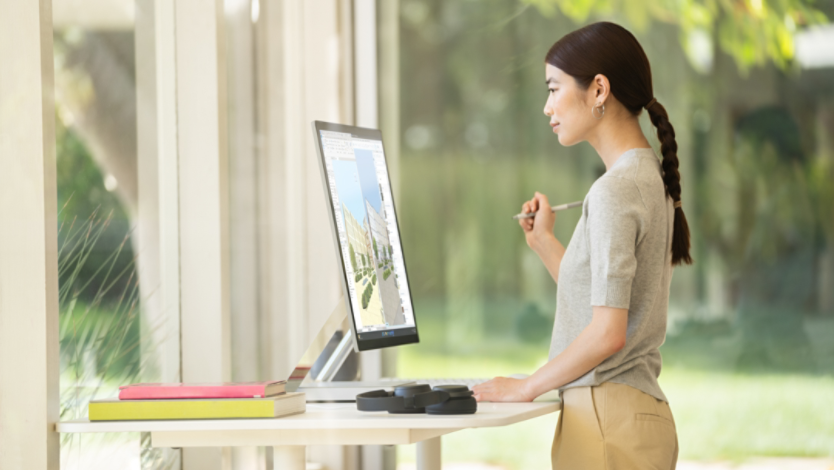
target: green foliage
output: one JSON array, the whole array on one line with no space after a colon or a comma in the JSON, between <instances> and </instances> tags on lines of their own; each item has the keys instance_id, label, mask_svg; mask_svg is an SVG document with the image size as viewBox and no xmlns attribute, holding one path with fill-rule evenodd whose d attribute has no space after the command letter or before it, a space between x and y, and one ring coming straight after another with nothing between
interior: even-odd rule
<instances>
[{"instance_id":1,"label":"green foliage","mask_svg":"<svg viewBox=\"0 0 834 470\"><path fill-rule=\"evenodd\" d=\"M383 273L383 280L387 280L391 273L391 269L386 269Z\"/></svg>"},{"instance_id":2,"label":"green foliage","mask_svg":"<svg viewBox=\"0 0 834 470\"><path fill-rule=\"evenodd\" d=\"M357 273L355 277L355 282L359 282L362 278L362 273Z\"/></svg>"},{"instance_id":3,"label":"green foliage","mask_svg":"<svg viewBox=\"0 0 834 470\"><path fill-rule=\"evenodd\" d=\"M103 388L112 383L129 383L141 381L142 365L140 355L139 314L139 295L138 280L134 264L119 266L120 256L126 245L127 238L97 266L89 266L97 245L109 225L110 217L101 217L95 212L83 223L74 224L63 223L59 231L60 237L58 268L62 281L59 286L59 335L61 366L61 419L73 419L85 417L88 401L98 397ZM99 285L88 302L82 298L90 285ZM92 275L85 275L88 267L93 270ZM72 440L72 435L65 435L64 441Z\"/></svg>"},{"instance_id":4,"label":"green foliage","mask_svg":"<svg viewBox=\"0 0 834 470\"><path fill-rule=\"evenodd\" d=\"M80 301L91 302L104 288L101 276L96 276L96 270L105 263L113 262L114 272L121 272L132 266L134 257L129 239L130 223L129 218L115 194L106 190L103 183L103 175L76 133L62 126L60 120L56 118L56 153L58 206L61 210L61 228L58 234L58 245L68 247L75 242L66 238L72 234L81 239L82 235L77 232L78 227L90 228L90 221L95 219L99 232L94 243L85 254L85 261L73 266L79 271L59 270L59 286L72 286ZM128 287L128 277L116 279L116 284L103 292L106 301L115 302ZM71 274L77 282L69 282ZM112 253L118 253L115 259L111 259Z\"/></svg>"},{"instance_id":5,"label":"green foliage","mask_svg":"<svg viewBox=\"0 0 834 470\"><path fill-rule=\"evenodd\" d=\"M371 283L368 283L363 293L361 301L362 301L362 309L366 309L367 308L373 291L373 287Z\"/></svg>"},{"instance_id":6,"label":"green foliage","mask_svg":"<svg viewBox=\"0 0 834 470\"><path fill-rule=\"evenodd\" d=\"M515 325L517 334L520 339L528 343L543 343L551 337L551 333L553 326L553 321L542 313L535 303L529 303L516 318L516 323Z\"/></svg>"},{"instance_id":7,"label":"green foliage","mask_svg":"<svg viewBox=\"0 0 834 470\"><path fill-rule=\"evenodd\" d=\"M824 23L828 21L825 14L812 6L814 2L806 0L753 0L737 1L715 0L667 0L628 2L616 2L608 0L521 0L525 3L537 6L544 15L553 15L557 10L578 24L585 23L592 17L621 17L627 20L629 25L641 31L649 27L652 21L678 25L681 31L680 40L684 50L691 50L699 37L718 42L722 51L733 57L741 71L770 62L784 69L793 61L795 53L794 34L800 28Z\"/></svg>"},{"instance_id":8,"label":"green foliage","mask_svg":"<svg viewBox=\"0 0 834 470\"><path fill-rule=\"evenodd\" d=\"M354 271L357 269L356 255L352 244L349 244L349 250L351 265Z\"/></svg>"},{"instance_id":9,"label":"green foliage","mask_svg":"<svg viewBox=\"0 0 834 470\"><path fill-rule=\"evenodd\" d=\"M371 281L373 285L376 285L377 277L375 273L372 277Z\"/></svg>"},{"instance_id":10,"label":"green foliage","mask_svg":"<svg viewBox=\"0 0 834 470\"><path fill-rule=\"evenodd\" d=\"M375 257L378 258L379 256L377 244L376 239L372 237L372 240Z\"/></svg>"},{"instance_id":11,"label":"green foliage","mask_svg":"<svg viewBox=\"0 0 834 470\"><path fill-rule=\"evenodd\" d=\"M58 215L59 337L60 377L60 415L62 420L85 418L89 400L114 395L117 385L142 381L144 372L140 354L139 286L130 237L128 216L115 195L104 188L102 174L82 142L73 131L62 126L60 120L56 120L56 150ZM63 446L70 445L77 435L67 434L62 436Z\"/></svg>"}]
</instances>

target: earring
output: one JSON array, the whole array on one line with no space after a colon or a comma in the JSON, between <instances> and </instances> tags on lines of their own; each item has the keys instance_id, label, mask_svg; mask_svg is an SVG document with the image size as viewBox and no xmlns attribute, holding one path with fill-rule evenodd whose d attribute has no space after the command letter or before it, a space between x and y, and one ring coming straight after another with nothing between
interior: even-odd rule
<instances>
[{"instance_id":1,"label":"earring","mask_svg":"<svg viewBox=\"0 0 834 470\"><path fill-rule=\"evenodd\" d=\"M604 102L603 104L596 106L592 107L592 114L595 119L599 120L603 118L605 111L605 107ZM599 113L596 111L600 109L602 110Z\"/></svg>"}]
</instances>

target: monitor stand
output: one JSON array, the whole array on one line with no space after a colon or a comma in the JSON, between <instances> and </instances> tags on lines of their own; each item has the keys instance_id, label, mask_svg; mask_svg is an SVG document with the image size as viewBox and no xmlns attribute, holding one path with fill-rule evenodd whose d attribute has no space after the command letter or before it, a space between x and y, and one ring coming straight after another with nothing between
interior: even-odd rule
<instances>
[{"instance_id":1,"label":"monitor stand","mask_svg":"<svg viewBox=\"0 0 834 470\"><path fill-rule=\"evenodd\" d=\"M342 293L335 307L298 363L287 382L287 391L306 392L308 402L354 402L356 395L367 391L393 387L412 382L408 381L389 380L373 381L332 381L353 349L354 336L350 324L345 303L345 298ZM339 332L343 333L341 339L334 350L327 356L326 346L332 337ZM318 361L324 361L324 365L315 377L310 376L311 367Z\"/></svg>"}]
</instances>

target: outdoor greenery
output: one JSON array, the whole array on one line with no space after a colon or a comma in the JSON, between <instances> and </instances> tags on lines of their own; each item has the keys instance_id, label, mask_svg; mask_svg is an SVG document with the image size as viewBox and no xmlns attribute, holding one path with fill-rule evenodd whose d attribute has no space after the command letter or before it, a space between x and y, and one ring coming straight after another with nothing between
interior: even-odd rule
<instances>
[{"instance_id":1,"label":"outdoor greenery","mask_svg":"<svg viewBox=\"0 0 834 470\"><path fill-rule=\"evenodd\" d=\"M115 273L127 272L133 265L133 249L129 242L130 220L121 203L114 193L107 191L104 186L102 172L92 159L87 148L76 133L64 127L60 119L56 119L57 189L60 214L59 246L69 249L80 235L76 232L94 220L100 228L94 246L87 246L84 262L59 271L59 284L62 290L71 289L71 294L81 301L91 303L99 296L99 304L116 302L135 280L129 275L109 279L114 285L107 288L105 277L95 275L104 265L111 264Z\"/></svg>"},{"instance_id":2,"label":"outdoor greenery","mask_svg":"<svg viewBox=\"0 0 834 470\"><path fill-rule=\"evenodd\" d=\"M410 177L402 179L399 199L404 249L415 299L440 303L444 307L416 315L442 315L450 338L465 338L443 347L467 349L467 344L511 332L525 342L552 321L556 287L536 256L527 248L520 230L509 218L534 191L545 192L553 203L580 200L604 168L590 146L559 147L541 111L546 91L542 81L544 53L557 37L580 26L569 17L541 15L541 8L525 8L511 0L403 2L401 107L402 153L399 170ZM717 53L714 72L706 77L689 65L677 40L680 26L653 21L642 33L615 3L607 11L602 3L584 2L592 5L585 20L613 19L635 29L653 65L656 95L667 107L677 131L687 217L692 231L694 266L676 269L670 308L670 331L688 319L724 321L743 334L744 352L734 359L734 367L796 372L800 369L818 371L827 354L808 334L811 323L832 317L830 301L825 301L824 271L834 249L833 165L823 117L834 113L834 79L829 72L802 73L761 65L755 79L739 74L735 56ZM554 233L566 245L580 214L574 211L559 213ZM746 103L747 95L737 96L740 89L771 97L769 103ZM789 361L777 351L790 344L797 353ZM831 79L828 86L807 86L824 76ZM811 5L789 2L796 11L810 11ZM830 2L816 5L829 13L834 10ZM780 11L766 1L762 4L766 12ZM442 35L427 35L426 31L439 29ZM652 10L646 2L636 9Z\"/></svg>"},{"instance_id":3,"label":"outdoor greenery","mask_svg":"<svg viewBox=\"0 0 834 470\"><path fill-rule=\"evenodd\" d=\"M59 226L58 231L59 253L59 293L62 369L73 374L77 381L87 383L89 379L103 380L109 375L136 377L139 371L139 351L138 282L130 240L129 221L115 196L104 189L102 175L83 145L72 131L65 128L59 122L56 130L58 178ZM91 370L82 370L88 366L101 373L99 377L82 377Z\"/></svg>"},{"instance_id":4,"label":"outdoor greenery","mask_svg":"<svg viewBox=\"0 0 834 470\"><path fill-rule=\"evenodd\" d=\"M481 377L532 372L546 361L558 289L537 256L527 247L518 225L509 218L535 190L545 193L553 204L581 200L606 168L589 145L561 148L541 112L546 98L543 61L547 49L561 36L591 21L612 20L634 31L652 63L655 96L667 109L676 131L681 167L684 207L690 225L695 265L676 269L672 284L667 342L661 349L664 365L660 380L676 416L683 460L740 460L760 456L834 456L834 417L824 400L834 395L834 293L834 203L834 70L801 70L795 60L794 34L814 24L827 23L834 12L832 1L632 2L537 0L402 0L400 28L399 139L403 144L399 164L398 213L421 344L399 348L397 367L399 377ZM544 419L512 430L466 431L449 437L444 460L492 462L511 468L547 468L553 423ZM554 233L567 246L580 215L577 210L558 213ZM640 117L653 146L659 147L649 121ZM401 460L410 460L410 447L400 446Z\"/></svg>"},{"instance_id":5,"label":"outdoor greenery","mask_svg":"<svg viewBox=\"0 0 834 470\"><path fill-rule=\"evenodd\" d=\"M750 457L817 457L834 455L834 409L828 405L834 390L834 378L829 376L785 375L755 375L664 367L660 382L669 399L676 422L681 448L680 460L740 462ZM444 462L481 462L514 470L549 468L550 447L556 423L555 416L547 416L506 428L461 431L444 437ZM441 355L427 355L410 346L399 350L399 365L404 377L424 377L428 376L461 377L503 375L531 370L547 359L543 350L518 352L517 346L497 345L504 357L492 356L486 358L472 355L453 358ZM415 461L414 446L398 446L398 461L411 462ZM424 323L420 322L421 338L425 335Z\"/></svg>"},{"instance_id":6,"label":"outdoor greenery","mask_svg":"<svg viewBox=\"0 0 834 470\"><path fill-rule=\"evenodd\" d=\"M58 247L59 297L60 415L63 420L85 418L89 400L112 397L117 394L119 385L143 381L145 371L139 354L141 349L138 280L130 240L129 221L118 199L104 188L102 174L77 135L58 120L56 128L57 178L59 209ZM115 438L111 435L89 436L63 433L61 441L62 465L81 465L81 450L91 445L112 444ZM143 459L153 458L151 454L143 454Z\"/></svg>"},{"instance_id":7,"label":"outdoor greenery","mask_svg":"<svg viewBox=\"0 0 834 470\"><path fill-rule=\"evenodd\" d=\"M603 19L617 21L635 32L652 62L656 96L667 108L677 133L686 212L692 231L694 266L677 269L671 289L669 334L662 350L664 366L660 380L676 417L683 460L742 460L754 456L834 456L834 293L834 143L834 73L831 69L808 71L797 67L794 34L815 25L827 24L834 13L832 0L718 0L614 2L603 0L401 0L399 52L399 163L398 213L421 344L398 348L398 375L405 377L486 377L533 371L546 361L557 288L510 217L534 191L545 192L553 203L581 200L604 168L591 147L560 148L541 113L546 93L543 78L543 56L554 40L586 23ZM93 159L79 129L95 120L72 119L91 100L102 109L130 110L105 100L101 77L80 70L85 66L116 67L95 54L109 43L131 71L133 41L128 33L79 34L71 31L56 37L56 79L63 102L56 131L59 235L61 418L83 418L89 399L113 395L117 385L142 380L147 372L139 350L149 346L140 338L140 297L131 232L131 201L104 185L106 173ZM444 439L444 460L493 462L513 469L547 468L554 420L550 416L509 428L461 431ZM372 259L349 248L356 282L370 276L362 294L362 308L367 308L377 281ZM573 211L558 214L554 233L567 245L580 214ZM379 250L373 238L374 253L385 280L391 275L392 246ZM400 446L400 460L413 460L413 446ZM77 435L64 435L64 448L78 447ZM112 93L133 104L135 97L121 89ZM131 80L110 80L132 90Z\"/></svg>"},{"instance_id":8,"label":"outdoor greenery","mask_svg":"<svg viewBox=\"0 0 834 470\"><path fill-rule=\"evenodd\" d=\"M522 0L531 5L535 5L544 15L551 17L559 12L577 23L585 23L591 18L599 16L619 17L624 19L631 27L641 32L651 27L654 21L677 26L682 48L689 53L699 46L699 42L716 38L721 50L734 58L739 68L745 72L755 66L761 66L771 62L782 68L789 68L795 57L794 35L800 28L827 23L828 19L815 2L804 0L774 0L722 1L700 0L688 1L668 0L629 2L614 2L607 0Z\"/></svg>"},{"instance_id":9,"label":"outdoor greenery","mask_svg":"<svg viewBox=\"0 0 834 470\"><path fill-rule=\"evenodd\" d=\"M736 371L727 361L728 351L737 348L731 339L710 325L692 325L686 327L689 331L669 338L661 350L665 362L659 382L669 399L676 422L683 460L724 461L741 461L751 456L764 457L798 456L809 457L834 456L834 408L828 405L834 393L834 376L830 374L780 374ZM419 321L422 344L398 348L398 371L401 377L489 377L532 372L547 360L548 343L529 344L516 342L511 337L495 338L490 342L476 345L467 354L445 355L442 343L444 325L423 317ZM510 428L465 431L444 437L444 460L450 462L483 462L509 469L549 468L550 448L556 419L544 417ZM413 446L398 446L398 460L405 462L414 461ZM433 306L419 303L414 307L420 315Z\"/></svg>"}]
</instances>

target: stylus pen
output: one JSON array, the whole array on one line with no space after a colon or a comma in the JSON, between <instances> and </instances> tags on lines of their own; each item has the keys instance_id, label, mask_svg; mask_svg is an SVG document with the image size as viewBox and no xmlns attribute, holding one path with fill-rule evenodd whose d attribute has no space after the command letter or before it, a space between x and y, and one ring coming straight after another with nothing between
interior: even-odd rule
<instances>
[{"instance_id":1,"label":"stylus pen","mask_svg":"<svg viewBox=\"0 0 834 470\"><path fill-rule=\"evenodd\" d=\"M554 212L566 209L568 209L580 206L583 204L583 201L577 201L569 203L560 205L552 206L551 209ZM530 218L534 217L536 213L532 212L530 213L521 213L514 216L513 215L513 219L516 220Z\"/></svg>"}]
</instances>

